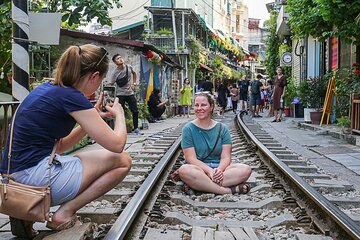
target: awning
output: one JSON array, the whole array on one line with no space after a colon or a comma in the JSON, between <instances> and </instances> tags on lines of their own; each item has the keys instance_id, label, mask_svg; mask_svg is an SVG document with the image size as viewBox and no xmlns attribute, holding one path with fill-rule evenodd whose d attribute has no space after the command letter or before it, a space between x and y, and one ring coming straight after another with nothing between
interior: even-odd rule
<instances>
[{"instance_id":1,"label":"awning","mask_svg":"<svg viewBox=\"0 0 360 240\"><path fill-rule=\"evenodd\" d=\"M200 68L202 68L210 72L214 72L212 71L214 70L209 67L201 63L199 63Z\"/></svg>"}]
</instances>

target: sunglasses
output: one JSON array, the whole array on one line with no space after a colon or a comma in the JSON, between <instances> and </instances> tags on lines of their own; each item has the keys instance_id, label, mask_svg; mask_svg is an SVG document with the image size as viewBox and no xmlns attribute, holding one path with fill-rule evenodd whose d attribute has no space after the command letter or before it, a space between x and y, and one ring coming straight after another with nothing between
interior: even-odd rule
<instances>
[{"instance_id":1,"label":"sunglasses","mask_svg":"<svg viewBox=\"0 0 360 240\"><path fill-rule=\"evenodd\" d=\"M102 57L92 69L93 70L95 70L104 59L108 54L108 52L105 48L101 47L100 48L103 53L103 56Z\"/></svg>"}]
</instances>

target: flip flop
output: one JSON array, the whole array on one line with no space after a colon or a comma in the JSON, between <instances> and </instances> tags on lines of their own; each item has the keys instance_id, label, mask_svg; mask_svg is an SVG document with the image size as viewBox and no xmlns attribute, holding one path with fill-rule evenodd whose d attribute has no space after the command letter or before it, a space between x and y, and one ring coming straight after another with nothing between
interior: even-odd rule
<instances>
[{"instance_id":1,"label":"flip flop","mask_svg":"<svg viewBox=\"0 0 360 240\"><path fill-rule=\"evenodd\" d=\"M53 230L58 231L60 231L68 229L74 227L75 225L79 225L82 224L80 220L79 221L78 216L74 215L69 221L61 223L54 221L49 222L48 220L46 227Z\"/></svg>"},{"instance_id":2,"label":"flip flop","mask_svg":"<svg viewBox=\"0 0 360 240\"><path fill-rule=\"evenodd\" d=\"M38 231L34 230L33 227L34 222L23 220L11 217L10 218L11 231L13 235L19 237L19 238L32 239L36 237L39 234Z\"/></svg>"},{"instance_id":3,"label":"flip flop","mask_svg":"<svg viewBox=\"0 0 360 240\"><path fill-rule=\"evenodd\" d=\"M247 194L251 189L250 185L246 183L243 183L230 187L232 194L237 194L235 193L243 194ZM246 186L246 190L244 192L244 186ZM236 191L237 190L239 191Z\"/></svg>"}]
</instances>

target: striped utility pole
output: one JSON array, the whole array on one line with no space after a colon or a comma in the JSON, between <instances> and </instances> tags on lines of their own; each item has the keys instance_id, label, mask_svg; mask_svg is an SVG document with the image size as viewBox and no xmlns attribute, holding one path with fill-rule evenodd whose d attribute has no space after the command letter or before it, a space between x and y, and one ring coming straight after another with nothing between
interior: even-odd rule
<instances>
[{"instance_id":1,"label":"striped utility pole","mask_svg":"<svg viewBox=\"0 0 360 240\"><path fill-rule=\"evenodd\" d=\"M15 99L22 101L29 93L29 55L28 51L29 47L29 19L26 0L13 0L12 3L13 34L12 49L12 63L13 61L12 70L13 77L12 84L12 94Z\"/></svg>"}]
</instances>

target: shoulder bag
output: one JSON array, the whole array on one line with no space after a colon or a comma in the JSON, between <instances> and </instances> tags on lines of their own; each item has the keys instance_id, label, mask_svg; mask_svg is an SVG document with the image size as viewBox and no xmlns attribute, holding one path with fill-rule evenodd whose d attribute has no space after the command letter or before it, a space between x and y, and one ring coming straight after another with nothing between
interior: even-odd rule
<instances>
[{"instance_id":1,"label":"shoulder bag","mask_svg":"<svg viewBox=\"0 0 360 240\"><path fill-rule=\"evenodd\" d=\"M47 186L34 186L22 184L11 180L10 172L10 168L12 145L13 134L15 118L17 109L12 120L12 124L10 134L8 156L8 164L7 175L3 174L3 177L0 183L0 212L14 218L36 222L40 222L51 221L50 205L51 201L50 191L51 179L51 166L54 158L57 145L57 141L54 146L48 162L49 166L48 176L49 178L49 182Z\"/></svg>"},{"instance_id":2,"label":"shoulder bag","mask_svg":"<svg viewBox=\"0 0 360 240\"><path fill-rule=\"evenodd\" d=\"M128 66L126 65L125 64L126 68L126 73L124 77L120 78L119 78L121 71L118 75L116 79L116 84L117 82L118 87L120 87L120 88L124 86L128 83Z\"/></svg>"},{"instance_id":3,"label":"shoulder bag","mask_svg":"<svg viewBox=\"0 0 360 240\"><path fill-rule=\"evenodd\" d=\"M199 160L203 161L205 160L212 154L216 147L220 137L222 128L222 123L219 123L220 125L216 141L213 148L212 149L208 154L207 156Z\"/></svg>"}]
</instances>

